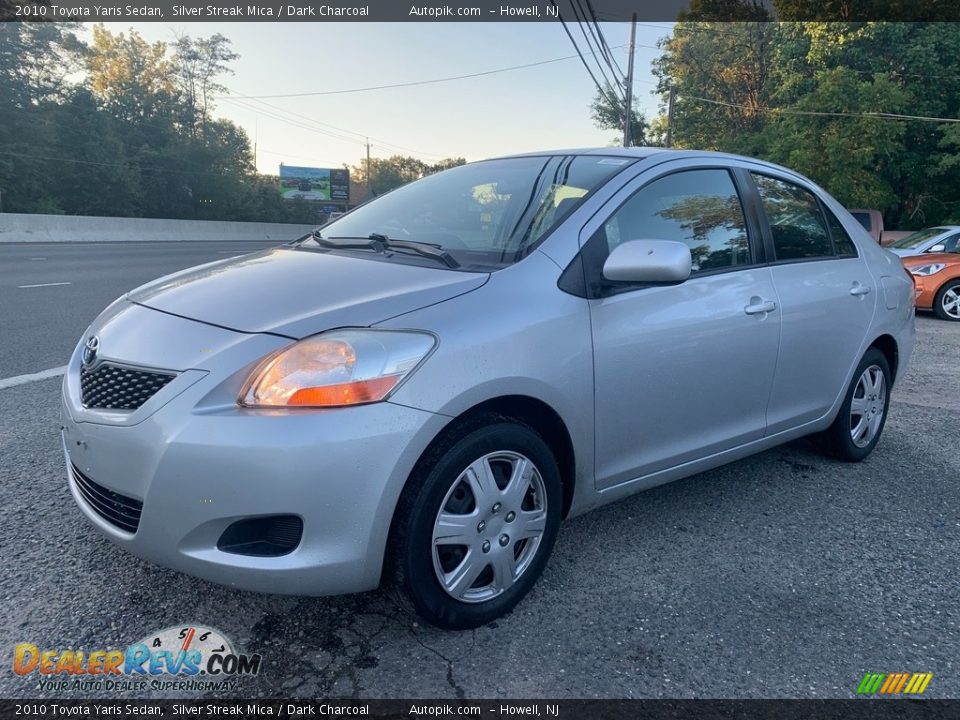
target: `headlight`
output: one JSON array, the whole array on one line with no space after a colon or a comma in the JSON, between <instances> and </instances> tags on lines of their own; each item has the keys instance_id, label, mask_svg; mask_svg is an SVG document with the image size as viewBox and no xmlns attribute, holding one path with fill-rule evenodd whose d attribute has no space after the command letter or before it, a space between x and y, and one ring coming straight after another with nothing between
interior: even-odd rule
<instances>
[{"instance_id":1,"label":"headlight","mask_svg":"<svg viewBox=\"0 0 960 720\"><path fill-rule=\"evenodd\" d=\"M908 271L914 275L924 277L938 273L947 266L943 263L933 263L912 268Z\"/></svg>"},{"instance_id":2,"label":"headlight","mask_svg":"<svg viewBox=\"0 0 960 720\"><path fill-rule=\"evenodd\" d=\"M376 402L385 399L407 375L411 373L435 346L435 337L427 333L408 331L343 330L325 333L302 340L266 358L250 376L239 398L240 405L252 407L337 407Z\"/></svg>"}]
</instances>

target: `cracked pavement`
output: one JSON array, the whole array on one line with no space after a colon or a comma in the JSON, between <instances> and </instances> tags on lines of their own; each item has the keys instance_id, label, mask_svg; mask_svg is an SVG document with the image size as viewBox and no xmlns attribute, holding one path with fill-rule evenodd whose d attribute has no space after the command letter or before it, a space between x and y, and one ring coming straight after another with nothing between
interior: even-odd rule
<instances>
[{"instance_id":1,"label":"cracked pavement","mask_svg":"<svg viewBox=\"0 0 960 720\"><path fill-rule=\"evenodd\" d=\"M957 559L960 554L960 455L956 449L960 419L960 326L920 315L918 346L908 373L893 390L890 419L876 452L862 464L846 465L821 457L809 441L800 441L724 467L641 494L563 524L553 558L532 593L509 616L474 631L444 632L422 624L394 590L331 598L282 597L236 591L154 566L122 552L86 525L69 496L57 430L59 378L0 390L0 673L0 698L37 696L36 675L23 679L12 672L13 645L28 641L47 648L123 648L152 631L192 622L224 632L242 651L263 654L261 675L238 680L236 697L450 698L851 697L864 672L933 672L927 697L960 697L960 613ZM82 329L42 316L57 309L40 307L19 341L29 352L29 333L60 332L55 342L71 346ZM77 699L85 694L69 691L42 695Z\"/></svg>"}]
</instances>

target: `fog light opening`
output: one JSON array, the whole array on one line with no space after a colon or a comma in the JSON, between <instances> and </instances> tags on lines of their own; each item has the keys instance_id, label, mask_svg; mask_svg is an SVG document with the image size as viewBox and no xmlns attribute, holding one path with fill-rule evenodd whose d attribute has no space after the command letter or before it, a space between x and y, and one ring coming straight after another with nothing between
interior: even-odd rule
<instances>
[{"instance_id":1,"label":"fog light opening","mask_svg":"<svg viewBox=\"0 0 960 720\"><path fill-rule=\"evenodd\" d=\"M233 554L258 557L276 557L290 554L300 543L303 531L303 522L300 517L293 515L276 515L239 520L233 523L224 531L217 543L218 550Z\"/></svg>"}]
</instances>

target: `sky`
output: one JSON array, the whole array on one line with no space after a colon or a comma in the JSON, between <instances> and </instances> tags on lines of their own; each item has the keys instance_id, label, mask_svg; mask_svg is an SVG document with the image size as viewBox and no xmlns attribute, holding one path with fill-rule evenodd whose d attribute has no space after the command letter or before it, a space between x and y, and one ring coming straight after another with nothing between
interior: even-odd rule
<instances>
[{"instance_id":1,"label":"sky","mask_svg":"<svg viewBox=\"0 0 960 720\"><path fill-rule=\"evenodd\" d=\"M588 109L596 87L577 57L540 66L467 79L412 87L310 97L218 100L215 114L241 125L256 143L258 170L276 175L280 164L333 167L361 164L368 136L373 157L407 154L428 162L447 157L464 157L469 161L503 154L545 149L611 145L617 140L617 132L595 128ZM221 78L233 97L325 92L461 75L576 55L570 41L559 23L227 23L143 23L107 25L113 33L132 27L149 41L172 41L178 33L200 38L219 32L228 37L240 58L233 63L234 74ZM637 25L634 93L649 120L657 114L659 103L650 64L658 55L657 39L670 33L670 24ZM628 23L602 23L603 31L620 65L626 70ZM586 44L574 24L570 27L583 50Z\"/></svg>"}]
</instances>

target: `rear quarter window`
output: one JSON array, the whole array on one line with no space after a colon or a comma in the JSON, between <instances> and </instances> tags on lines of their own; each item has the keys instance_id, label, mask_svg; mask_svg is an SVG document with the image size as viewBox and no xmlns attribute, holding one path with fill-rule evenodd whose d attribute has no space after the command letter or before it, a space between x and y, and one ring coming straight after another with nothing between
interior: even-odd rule
<instances>
[{"instance_id":1,"label":"rear quarter window","mask_svg":"<svg viewBox=\"0 0 960 720\"><path fill-rule=\"evenodd\" d=\"M833 244L818 199L809 191L788 181L756 173L751 173L770 227L776 260L781 261L828 258L834 256Z\"/></svg>"}]
</instances>

